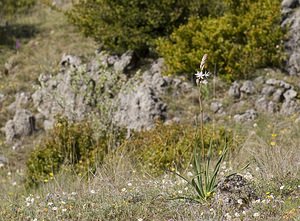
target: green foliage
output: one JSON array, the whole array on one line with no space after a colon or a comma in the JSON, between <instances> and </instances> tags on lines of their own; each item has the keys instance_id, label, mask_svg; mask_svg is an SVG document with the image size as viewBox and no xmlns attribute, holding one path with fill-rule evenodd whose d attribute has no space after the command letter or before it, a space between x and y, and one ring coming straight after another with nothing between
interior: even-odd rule
<instances>
[{"instance_id":1,"label":"green foliage","mask_svg":"<svg viewBox=\"0 0 300 221\"><path fill-rule=\"evenodd\" d=\"M72 9L66 13L71 22L79 27L85 35L90 36L97 40L104 48L116 53L122 53L129 49L140 53L141 54L145 53L149 48L153 47L154 41L158 36L167 36L172 32L174 28L186 22L190 15L208 16L210 10L214 10L221 7L219 1L195 0L137 0L97 0L80 0Z\"/></svg>"},{"instance_id":2,"label":"green foliage","mask_svg":"<svg viewBox=\"0 0 300 221\"><path fill-rule=\"evenodd\" d=\"M269 66L281 67L283 59L283 49L282 40L284 34L280 26L281 15L280 14L280 1L266 1L264 0L252 1L226 0L227 9L223 16L216 18L209 17L201 19L196 17L192 17L187 24L181 26L171 34L170 38L160 38L157 42L157 50L165 59L167 67L167 74L174 74L191 73L196 71L203 54L210 54L209 65L213 67L216 63L218 73L224 76L229 80L246 77L254 69Z\"/></svg>"},{"instance_id":3,"label":"green foliage","mask_svg":"<svg viewBox=\"0 0 300 221\"><path fill-rule=\"evenodd\" d=\"M201 146L199 138L196 137L195 140L196 140L193 155L193 168L195 176L191 180L177 173L175 174L183 179L194 189L196 193L196 197L177 197L183 199L189 199L194 201L199 202L205 201L210 198L215 191L217 184L217 176L219 175L220 167L228 151L228 147L226 143L216 163L213 168L211 168L212 152L212 142L210 145L206 155L204 156L200 155L201 150L200 146Z\"/></svg>"},{"instance_id":4,"label":"green foliage","mask_svg":"<svg viewBox=\"0 0 300 221\"><path fill-rule=\"evenodd\" d=\"M27 162L27 184L32 185L42 182L48 182L63 167L71 166L74 171L78 173L83 173L95 169L95 162L102 162L104 156L107 152L106 137L104 136L97 140L93 137L93 131L91 126L87 123L70 123L65 119L59 119L49 137L41 143L37 149L32 152Z\"/></svg>"},{"instance_id":5,"label":"green foliage","mask_svg":"<svg viewBox=\"0 0 300 221\"><path fill-rule=\"evenodd\" d=\"M126 152L130 154L130 156L136 164L150 173L155 174L160 174L168 170L178 170L185 169L192 161L193 148L196 141L194 138L198 133L197 129L193 126L176 124L168 125L157 124L153 130L136 133L131 139L123 143L119 150L121 153ZM232 143L233 141L232 137L224 129L220 128L214 132L211 127L207 126L204 129L206 133L204 140L205 147L209 148L211 139L213 145L211 147L216 153L221 150L220 147L224 147L225 143Z\"/></svg>"},{"instance_id":6,"label":"green foliage","mask_svg":"<svg viewBox=\"0 0 300 221\"><path fill-rule=\"evenodd\" d=\"M7 16L11 16L18 12L23 12L34 5L37 2L34 0L0 0L0 18L6 17Z\"/></svg>"}]
</instances>

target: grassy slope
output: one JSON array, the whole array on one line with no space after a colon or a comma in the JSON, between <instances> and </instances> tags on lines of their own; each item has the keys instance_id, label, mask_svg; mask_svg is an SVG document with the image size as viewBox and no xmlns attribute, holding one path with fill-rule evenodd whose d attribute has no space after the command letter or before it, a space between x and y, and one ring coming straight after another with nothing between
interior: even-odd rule
<instances>
[{"instance_id":1,"label":"grassy slope","mask_svg":"<svg viewBox=\"0 0 300 221\"><path fill-rule=\"evenodd\" d=\"M176 177L169 174L158 178L152 177L145 171L136 171L125 157L118 160L109 162L99 169L95 177L87 182L81 177L75 177L66 172L54 177L52 181L38 189L27 192L22 183L24 176L24 156L28 150L13 151L1 143L0 154L4 153L12 160L18 158L18 162L11 162L8 167L0 167L0 220L65 220L199 220L199 216L203 220L218 220L221 215L215 210L210 210L209 203L202 205L168 199L183 193L192 193L190 189ZM254 208L245 215L238 214L246 220L299 220L300 214L299 209L300 199L299 163L300 127L294 124L294 119L278 119L278 120L265 116L255 122L257 126L252 124L232 127L236 134L246 140L238 151L232 155L224 170L232 168L240 168L246 161L251 160L250 168L242 173L251 173L261 197L264 202L256 204ZM72 26L68 25L63 15L39 4L30 15L24 16L19 16L14 23L21 26L30 25L36 33L28 38L21 38L21 49L17 52L13 49L14 41L6 45L1 45L0 63L1 67L7 59L11 59L14 67L7 76L1 75L0 92L9 96L4 106L13 101L15 92L26 91L32 91L32 84L41 72L53 72L58 63L62 53L71 53L88 57L95 49L95 44L91 40L81 37ZM10 114L0 108L0 126L3 126L4 121ZM253 218L254 213L260 213L259 217ZM275 141L275 146L269 143Z\"/></svg>"}]
</instances>

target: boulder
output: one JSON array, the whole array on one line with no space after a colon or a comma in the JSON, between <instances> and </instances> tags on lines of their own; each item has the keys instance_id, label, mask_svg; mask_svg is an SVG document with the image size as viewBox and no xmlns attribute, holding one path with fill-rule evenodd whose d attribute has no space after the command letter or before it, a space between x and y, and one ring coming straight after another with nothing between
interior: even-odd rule
<instances>
[{"instance_id":1,"label":"boulder","mask_svg":"<svg viewBox=\"0 0 300 221\"><path fill-rule=\"evenodd\" d=\"M247 95L250 95L255 93L255 87L253 82L249 80L247 80L244 82L243 83L240 89L241 92Z\"/></svg>"},{"instance_id":2,"label":"boulder","mask_svg":"<svg viewBox=\"0 0 300 221\"><path fill-rule=\"evenodd\" d=\"M295 90L291 89L289 90L287 90L283 95L286 101L287 99L287 101L290 100L291 100L297 97L297 92Z\"/></svg>"},{"instance_id":3,"label":"boulder","mask_svg":"<svg viewBox=\"0 0 300 221\"><path fill-rule=\"evenodd\" d=\"M235 81L231 86L228 92L228 95L231 97L235 98L239 98L240 96L240 87L239 83Z\"/></svg>"},{"instance_id":4,"label":"boulder","mask_svg":"<svg viewBox=\"0 0 300 221\"><path fill-rule=\"evenodd\" d=\"M120 72L124 73L133 68L135 64L134 59L134 52L132 51L127 51L127 52L121 55L121 57L114 62L113 67L116 72Z\"/></svg>"},{"instance_id":5,"label":"boulder","mask_svg":"<svg viewBox=\"0 0 300 221\"><path fill-rule=\"evenodd\" d=\"M118 108L114 116L114 122L118 125L129 129L138 130L146 130L151 129L154 125L156 120L164 120L166 117L166 110L167 106L161 100L157 95L153 88L143 83L135 89L128 93L120 93L118 96L119 103Z\"/></svg>"},{"instance_id":6,"label":"boulder","mask_svg":"<svg viewBox=\"0 0 300 221\"><path fill-rule=\"evenodd\" d=\"M8 121L5 126L4 129L6 136L6 141L7 143L11 143L15 138L20 138L22 137L31 135L35 130L35 118L31 112L27 110L23 109L17 109L15 115L13 119Z\"/></svg>"},{"instance_id":7,"label":"boulder","mask_svg":"<svg viewBox=\"0 0 300 221\"><path fill-rule=\"evenodd\" d=\"M300 113L300 106L298 102L294 100L287 100L285 101L284 101L281 107L280 113L284 115L291 115L296 113Z\"/></svg>"},{"instance_id":8,"label":"boulder","mask_svg":"<svg viewBox=\"0 0 300 221\"><path fill-rule=\"evenodd\" d=\"M236 122L244 122L251 121L256 119L258 115L257 111L253 110L255 109L249 109L251 110L247 110L245 113L241 114L234 115L234 117L233 117Z\"/></svg>"},{"instance_id":9,"label":"boulder","mask_svg":"<svg viewBox=\"0 0 300 221\"><path fill-rule=\"evenodd\" d=\"M212 102L210 106L210 110L214 112L212 113L220 114L224 112L223 104L221 102L215 101L216 102Z\"/></svg>"},{"instance_id":10,"label":"boulder","mask_svg":"<svg viewBox=\"0 0 300 221\"><path fill-rule=\"evenodd\" d=\"M283 19L281 26L288 29L288 38L285 43L285 47L288 57L286 68L287 72L291 75L300 75L300 47L299 43L300 39L300 5L299 1L295 0L284 0L282 3L282 9Z\"/></svg>"},{"instance_id":11,"label":"boulder","mask_svg":"<svg viewBox=\"0 0 300 221\"><path fill-rule=\"evenodd\" d=\"M261 112L274 113L278 112L279 109L277 105L272 101L267 100L265 97L260 97L262 98L257 99L255 103L255 108L259 111Z\"/></svg>"}]
</instances>

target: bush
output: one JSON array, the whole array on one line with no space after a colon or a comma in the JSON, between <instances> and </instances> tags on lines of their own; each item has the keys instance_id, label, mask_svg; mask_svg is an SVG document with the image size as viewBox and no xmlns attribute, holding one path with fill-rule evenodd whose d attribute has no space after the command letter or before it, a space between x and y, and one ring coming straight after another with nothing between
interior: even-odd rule
<instances>
[{"instance_id":1,"label":"bush","mask_svg":"<svg viewBox=\"0 0 300 221\"><path fill-rule=\"evenodd\" d=\"M283 46L282 41L284 33L280 26L281 15L280 12L280 5L281 1L267 1L263 0L253 1L249 0L243 1L230 0L226 1L227 9L223 16L216 18L209 17L202 19L195 17L191 18L187 24L181 26L171 34L170 38L160 38L157 42L157 50L165 59L167 67L167 73L188 74L194 72L197 68L203 54L208 54L211 67L216 63L218 73L230 80L248 77L249 73L254 69L269 66L281 67L283 60Z\"/></svg>"},{"instance_id":2,"label":"bush","mask_svg":"<svg viewBox=\"0 0 300 221\"><path fill-rule=\"evenodd\" d=\"M102 162L104 157L108 150L106 140L108 139L104 136L97 140L93 136L93 129L89 123L70 123L65 119L59 119L50 135L40 144L38 148L31 153L27 162L27 183L31 186L43 182L48 182L54 175L60 171L62 167L66 167L71 166L71 169L78 173L84 173L95 169L95 163Z\"/></svg>"},{"instance_id":3,"label":"bush","mask_svg":"<svg viewBox=\"0 0 300 221\"><path fill-rule=\"evenodd\" d=\"M198 134L197 128L187 125L181 125L177 124L169 125L165 125L158 123L154 129L137 133L129 140L123 143L119 149L120 153L128 153L134 164L148 172L157 175L162 173L167 169L172 170L176 168L177 170L185 169L191 163L193 150L196 141L195 139L197 132ZM217 153L224 148L225 142L229 145L233 144L233 139L232 135L222 128L216 129L214 132L213 128L206 126L204 130L207 135L204 142L207 149L212 141L212 149Z\"/></svg>"},{"instance_id":4,"label":"bush","mask_svg":"<svg viewBox=\"0 0 300 221\"><path fill-rule=\"evenodd\" d=\"M172 32L174 28L186 22L190 15L207 16L212 11L221 8L219 1L214 0L210 1L206 0L188 0L184 1L180 0L121 0L79 0L79 2L73 6L72 10L66 13L71 22L79 27L86 36L90 36L103 45L104 49L109 50L115 53L122 53L128 50L134 50L140 54L144 54L148 49L152 47L156 38L160 36L167 36Z\"/></svg>"},{"instance_id":5,"label":"bush","mask_svg":"<svg viewBox=\"0 0 300 221\"><path fill-rule=\"evenodd\" d=\"M12 16L16 13L19 12L23 12L27 10L29 8L33 6L36 2L35 0L0 0L0 19L4 18L2 17Z\"/></svg>"}]
</instances>

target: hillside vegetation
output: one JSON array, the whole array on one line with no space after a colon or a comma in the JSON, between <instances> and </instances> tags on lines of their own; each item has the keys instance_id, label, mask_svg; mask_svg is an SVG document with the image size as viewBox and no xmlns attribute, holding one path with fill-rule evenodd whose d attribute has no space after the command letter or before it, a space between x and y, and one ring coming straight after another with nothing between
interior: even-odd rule
<instances>
[{"instance_id":1,"label":"hillside vegetation","mask_svg":"<svg viewBox=\"0 0 300 221\"><path fill-rule=\"evenodd\" d=\"M18 93L28 93L31 100L34 92L52 88L55 101L64 96L54 93L58 84L42 86L41 76L51 76L52 82L67 77L72 88L64 93L74 92L74 98L83 91L91 96L87 103L96 108L80 120L71 120L66 116L57 115L52 129L46 130L38 120L36 131L29 136L14 138L12 142L6 142L4 133L0 133L0 220L134 220L141 221L164 220L168 221L183 220L300 220L300 137L300 120L298 112L286 115L264 112L256 118L244 122L235 120L230 116L241 110L252 108L252 103L261 88L254 93L241 93L237 99L227 96L229 81L255 79L255 85L270 89L269 103L280 89L279 103L285 101L298 102L298 93L286 95L286 91L298 91L299 78L285 76L279 69L285 61L283 42L285 31L280 28L280 1L258 0L190 0L186 1L176 0L79 0L74 3L70 0L36 2L23 0L19 4L11 6L9 1L0 1L6 14L0 28L0 128L5 127L7 121L13 118L17 107L12 105ZM163 107L163 102L168 102L167 122L162 118L155 118L153 127L138 131L117 125L111 117L114 106L108 102L119 99L119 95L135 88L149 90L150 97ZM160 89L169 84L162 96L155 90L147 73L158 75L156 58L164 57L163 73L172 77L156 78L153 85ZM80 65L66 65L59 63L63 54L79 55L82 60ZM129 62L123 71L115 67L125 53L132 55L133 65ZM225 111L218 113L221 107L215 111L211 104L219 99L223 99ZM36 116L40 116L40 110L30 101L25 106ZM269 78L280 79L272 87L259 80ZM98 100L92 96L97 92ZM230 184L229 179L238 181ZM212 118L205 117L208 112Z\"/></svg>"}]
</instances>

